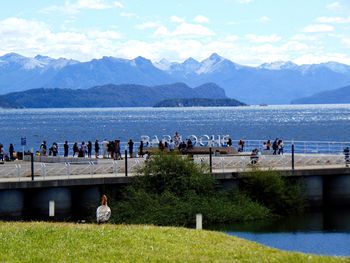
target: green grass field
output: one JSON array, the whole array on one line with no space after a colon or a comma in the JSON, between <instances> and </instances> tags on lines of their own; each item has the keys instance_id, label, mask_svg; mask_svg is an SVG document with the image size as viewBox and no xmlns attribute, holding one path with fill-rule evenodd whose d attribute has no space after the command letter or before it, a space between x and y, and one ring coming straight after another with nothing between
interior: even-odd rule
<instances>
[{"instance_id":1,"label":"green grass field","mask_svg":"<svg viewBox=\"0 0 350 263\"><path fill-rule=\"evenodd\" d=\"M273 249L248 241L230 236L217 232L192 230L183 228L125 225L104 225L36 222L26 223L0 222L0 262L350 262L349 258L322 257L313 255L286 252Z\"/></svg>"}]
</instances>

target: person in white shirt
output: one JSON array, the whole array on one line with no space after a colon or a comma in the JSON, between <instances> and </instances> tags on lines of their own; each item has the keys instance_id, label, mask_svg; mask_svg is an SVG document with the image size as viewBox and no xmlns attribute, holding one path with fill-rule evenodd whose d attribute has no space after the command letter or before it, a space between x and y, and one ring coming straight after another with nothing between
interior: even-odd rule
<instances>
[{"instance_id":1,"label":"person in white shirt","mask_svg":"<svg viewBox=\"0 0 350 263\"><path fill-rule=\"evenodd\" d=\"M111 210L108 206L107 203L107 199L106 195L103 195L101 199L101 206L98 207L96 213L97 223L104 223L108 221L111 215Z\"/></svg>"},{"instance_id":2,"label":"person in white shirt","mask_svg":"<svg viewBox=\"0 0 350 263\"><path fill-rule=\"evenodd\" d=\"M107 158L108 156L108 148L109 140L108 142L106 138L102 143L103 154L103 158Z\"/></svg>"}]
</instances>

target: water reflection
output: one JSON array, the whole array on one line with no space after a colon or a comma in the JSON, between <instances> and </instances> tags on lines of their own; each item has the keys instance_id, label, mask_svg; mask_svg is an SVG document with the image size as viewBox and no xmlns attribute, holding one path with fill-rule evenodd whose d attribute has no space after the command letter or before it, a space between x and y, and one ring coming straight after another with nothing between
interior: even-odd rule
<instances>
[{"instance_id":1,"label":"water reflection","mask_svg":"<svg viewBox=\"0 0 350 263\"><path fill-rule=\"evenodd\" d=\"M325 255L350 256L350 208L341 209L327 209L323 211L319 211L309 212L303 215L293 216L286 218L264 221L234 224L235 225L223 225L211 227L211 229L223 231L229 234L257 242L280 249L286 250Z\"/></svg>"}]
</instances>

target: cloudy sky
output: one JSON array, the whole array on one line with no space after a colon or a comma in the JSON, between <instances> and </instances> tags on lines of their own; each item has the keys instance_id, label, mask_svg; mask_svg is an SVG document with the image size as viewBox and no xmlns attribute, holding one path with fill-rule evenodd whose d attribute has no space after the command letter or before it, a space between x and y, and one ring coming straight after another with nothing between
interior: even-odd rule
<instances>
[{"instance_id":1,"label":"cloudy sky","mask_svg":"<svg viewBox=\"0 0 350 263\"><path fill-rule=\"evenodd\" d=\"M128 58L143 56L155 61L165 58L171 61L182 61L189 57L201 60L215 52L238 63L246 65L258 65L265 62L282 61L290 60L298 64L316 63L334 61L350 64L350 0L328 0L193 0L72 0L68 1L42 0L29 1L25 0L12 0L0 2L0 55L15 52L26 56L45 55L57 58L62 57L84 61L105 56Z\"/></svg>"}]
</instances>

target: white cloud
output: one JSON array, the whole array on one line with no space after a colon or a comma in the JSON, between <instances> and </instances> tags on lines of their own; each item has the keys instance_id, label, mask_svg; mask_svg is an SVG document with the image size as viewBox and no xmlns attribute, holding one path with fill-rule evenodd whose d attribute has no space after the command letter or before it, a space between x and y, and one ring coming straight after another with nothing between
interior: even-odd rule
<instances>
[{"instance_id":1,"label":"white cloud","mask_svg":"<svg viewBox=\"0 0 350 263\"><path fill-rule=\"evenodd\" d=\"M126 12L122 12L121 11L120 16L125 17L130 17L128 18L137 17L139 16L135 13Z\"/></svg>"},{"instance_id":2,"label":"white cloud","mask_svg":"<svg viewBox=\"0 0 350 263\"><path fill-rule=\"evenodd\" d=\"M203 26L204 25L192 24L184 22L180 24L179 24L174 31L170 32L166 27L162 26L161 26L156 30L154 34L157 36L166 36L164 37L173 36L188 36L192 37L205 36L212 36L216 34L208 28Z\"/></svg>"},{"instance_id":3,"label":"white cloud","mask_svg":"<svg viewBox=\"0 0 350 263\"><path fill-rule=\"evenodd\" d=\"M135 28L141 30L145 29L158 28L161 26L159 23L155 22L145 22L141 24L135 26Z\"/></svg>"},{"instance_id":4,"label":"white cloud","mask_svg":"<svg viewBox=\"0 0 350 263\"><path fill-rule=\"evenodd\" d=\"M197 15L193 20L194 22L199 23L209 23L209 19L206 17L202 15Z\"/></svg>"},{"instance_id":5,"label":"white cloud","mask_svg":"<svg viewBox=\"0 0 350 263\"><path fill-rule=\"evenodd\" d=\"M200 60L215 52L238 63L246 65L258 65L266 62L291 60L297 63L316 63L330 61L337 61L350 64L349 55L345 54L328 52L320 40L323 35L302 34L286 39L274 34L265 36L251 34L247 36L229 35L222 37L210 37L215 33L203 25L186 23L174 24L171 30L159 24L154 35L162 36L146 41L125 39L117 30L98 31L94 30L83 30L79 31L65 30L55 32L46 24L38 21L28 20L13 17L0 21L0 37L1 41L0 54L15 52L28 56L33 56L37 54L47 55L55 58L64 57L85 61L104 56L110 56L128 58L133 58L140 55L155 61L165 58L174 61L182 61L190 57ZM343 45L350 48L350 39L346 34L343 38L339 38ZM154 22L147 22L142 26L147 27L155 26Z\"/></svg>"},{"instance_id":6,"label":"white cloud","mask_svg":"<svg viewBox=\"0 0 350 263\"><path fill-rule=\"evenodd\" d=\"M294 62L298 64L315 64L324 63L328 62L333 61L350 65L350 58L347 54L337 53L332 53L316 52L316 53L303 55L296 58Z\"/></svg>"},{"instance_id":7,"label":"white cloud","mask_svg":"<svg viewBox=\"0 0 350 263\"><path fill-rule=\"evenodd\" d=\"M184 18L183 18L176 16L171 16L170 19L171 22L178 23L183 23L185 21Z\"/></svg>"},{"instance_id":8,"label":"white cloud","mask_svg":"<svg viewBox=\"0 0 350 263\"><path fill-rule=\"evenodd\" d=\"M330 32L334 30L334 27L330 25L324 24L315 24L307 26L303 29L303 32L308 33L315 33L326 32Z\"/></svg>"},{"instance_id":9,"label":"white cloud","mask_svg":"<svg viewBox=\"0 0 350 263\"><path fill-rule=\"evenodd\" d=\"M109 30L107 31L88 31L86 35L91 39L103 39L114 40L118 40L122 38L121 34L120 33L116 31Z\"/></svg>"},{"instance_id":10,"label":"white cloud","mask_svg":"<svg viewBox=\"0 0 350 263\"><path fill-rule=\"evenodd\" d=\"M263 16L259 18L259 22L262 23L266 23L271 21L271 19L270 18L266 16Z\"/></svg>"},{"instance_id":11,"label":"white cloud","mask_svg":"<svg viewBox=\"0 0 350 263\"><path fill-rule=\"evenodd\" d=\"M296 41L315 41L319 40L319 35L302 34L298 34L293 36L292 35L291 40Z\"/></svg>"},{"instance_id":12,"label":"white cloud","mask_svg":"<svg viewBox=\"0 0 350 263\"><path fill-rule=\"evenodd\" d=\"M338 2L336 2L338 1L334 2L326 6L327 9L331 11L341 11L343 9L342 5Z\"/></svg>"},{"instance_id":13,"label":"white cloud","mask_svg":"<svg viewBox=\"0 0 350 263\"><path fill-rule=\"evenodd\" d=\"M241 39L240 38L240 37L236 35L229 35L225 37L224 40L227 41L231 42L235 42Z\"/></svg>"},{"instance_id":14,"label":"white cloud","mask_svg":"<svg viewBox=\"0 0 350 263\"><path fill-rule=\"evenodd\" d=\"M116 7L118 8L122 8L125 6L120 2L116 1L112 4Z\"/></svg>"},{"instance_id":15,"label":"white cloud","mask_svg":"<svg viewBox=\"0 0 350 263\"><path fill-rule=\"evenodd\" d=\"M341 38L343 39L341 40L344 45L350 48L350 37L343 37L345 38Z\"/></svg>"},{"instance_id":16,"label":"white cloud","mask_svg":"<svg viewBox=\"0 0 350 263\"><path fill-rule=\"evenodd\" d=\"M242 4L246 4L254 2L254 0L237 0L238 3Z\"/></svg>"},{"instance_id":17,"label":"white cloud","mask_svg":"<svg viewBox=\"0 0 350 263\"><path fill-rule=\"evenodd\" d=\"M274 34L272 35L265 35L267 36L259 35L260 36L253 34L248 34L245 36L250 42L259 43L268 43L279 42L282 38L279 36Z\"/></svg>"},{"instance_id":18,"label":"white cloud","mask_svg":"<svg viewBox=\"0 0 350 263\"><path fill-rule=\"evenodd\" d=\"M2 44L0 48L1 53L17 52L26 55L34 55L38 54L49 55L53 57L64 57L85 60L98 56L102 53L108 55L114 48L115 42L121 38L121 34L116 31L97 31L75 32L71 31L53 32L45 23L13 17L0 21L0 39L2 39Z\"/></svg>"},{"instance_id":19,"label":"white cloud","mask_svg":"<svg viewBox=\"0 0 350 263\"><path fill-rule=\"evenodd\" d=\"M319 17L315 20L319 23L328 23L341 24L345 24L350 23L350 17Z\"/></svg>"},{"instance_id":20,"label":"white cloud","mask_svg":"<svg viewBox=\"0 0 350 263\"><path fill-rule=\"evenodd\" d=\"M78 13L83 10L103 10L115 8L123 8L123 4L117 1L113 2L107 2L104 0L79 0L75 2L65 1L63 5L54 5L45 8L41 11L46 13L59 12L72 15Z\"/></svg>"}]
</instances>

